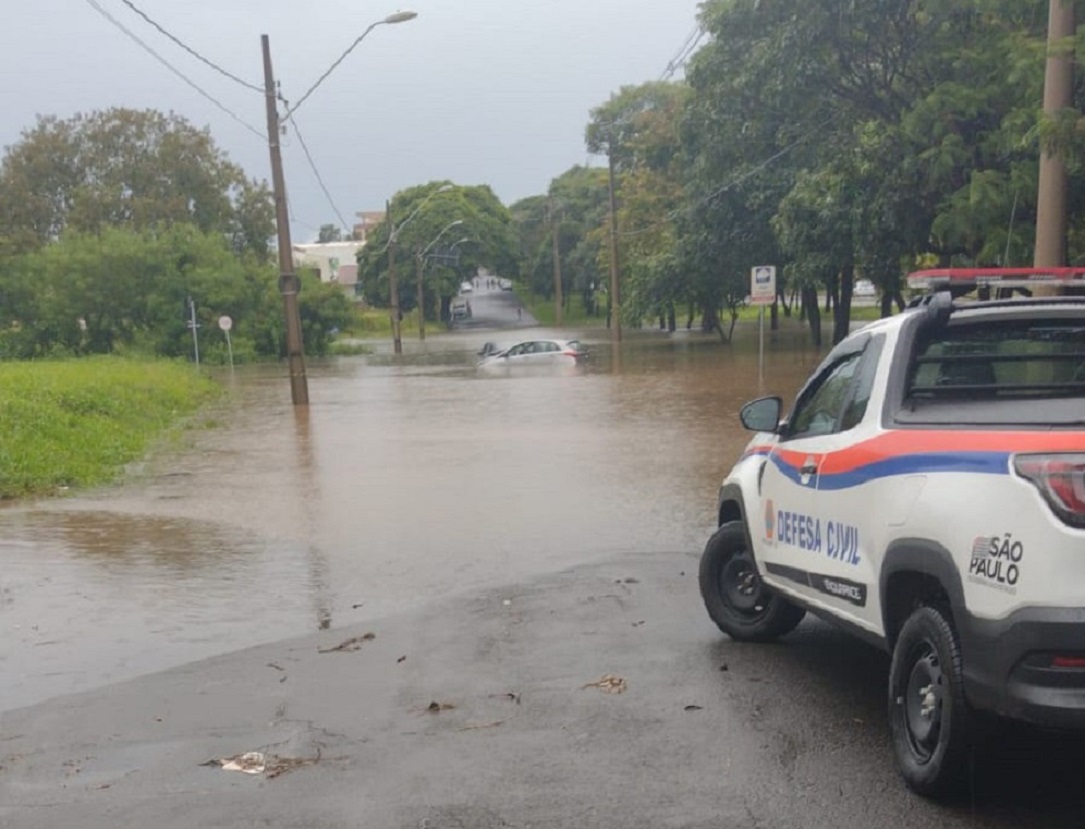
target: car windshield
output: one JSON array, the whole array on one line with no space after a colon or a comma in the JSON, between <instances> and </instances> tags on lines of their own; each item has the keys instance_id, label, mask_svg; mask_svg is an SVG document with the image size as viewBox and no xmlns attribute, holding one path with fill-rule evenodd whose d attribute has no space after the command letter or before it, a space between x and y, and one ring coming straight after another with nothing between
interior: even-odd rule
<instances>
[{"instance_id":1,"label":"car windshield","mask_svg":"<svg viewBox=\"0 0 1085 829\"><path fill-rule=\"evenodd\" d=\"M1085 321L1074 319L1030 319L1026 320L991 320L947 327L933 332L918 343L909 375L907 397L912 400L929 399L1053 398L1085 396Z\"/></svg>"}]
</instances>

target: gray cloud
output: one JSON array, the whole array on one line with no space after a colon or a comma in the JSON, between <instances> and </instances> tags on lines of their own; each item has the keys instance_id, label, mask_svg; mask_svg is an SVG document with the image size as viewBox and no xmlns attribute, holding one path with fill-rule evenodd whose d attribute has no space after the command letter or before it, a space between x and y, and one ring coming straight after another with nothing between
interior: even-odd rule
<instances>
[{"instance_id":1,"label":"gray cloud","mask_svg":"<svg viewBox=\"0 0 1085 829\"><path fill-rule=\"evenodd\" d=\"M356 211L380 208L399 189L437 178L464 184L490 184L505 203L545 190L551 178L573 165L588 162L582 136L590 108L605 101L619 86L658 79L695 25L698 0L387 0L313 0L131 0L138 8L200 54L250 84L263 86L260 34L269 34L275 71L286 99L298 99L368 25L403 7L419 12L417 20L376 28L296 112L297 124L338 209L350 220ZM254 178L270 179L267 144L164 67L92 7L95 2L241 120L262 133L266 126L263 96L206 67L158 33L120 0L34 0L6 9L1 41L0 144L11 145L39 114L69 115L117 106L172 111L211 131L218 145ZM293 130L284 137L283 149L295 241L311 240L320 224L339 221L312 173Z\"/></svg>"}]
</instances>

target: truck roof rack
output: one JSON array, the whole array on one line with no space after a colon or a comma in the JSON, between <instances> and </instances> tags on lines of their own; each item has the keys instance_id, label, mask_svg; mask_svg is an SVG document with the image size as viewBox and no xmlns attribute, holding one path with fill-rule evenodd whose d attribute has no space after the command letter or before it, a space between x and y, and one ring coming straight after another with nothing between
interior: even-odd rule
<instances>
[{"instance_id":1,"label":"truck roof rack","mask_svg":"<svg viewBox=\"0 0 1085 829\"><path fill-rule=\"evenodd\" d=\"M1056 267L1052 268L951 268L920 270L907 275L909 288L931 292L948 291L955 297L978 291L1004 295L1017 291L1028 292L1037 287L1064 287L1085 288L1085 268Z\"/></svg>"}]
</instances>

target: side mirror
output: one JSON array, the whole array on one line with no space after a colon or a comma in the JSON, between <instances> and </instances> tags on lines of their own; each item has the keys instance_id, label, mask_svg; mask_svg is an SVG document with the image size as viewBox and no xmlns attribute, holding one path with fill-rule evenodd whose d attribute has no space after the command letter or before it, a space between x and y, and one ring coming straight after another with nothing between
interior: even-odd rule
<instances>
[{"instance_id":1,"label":"side mirror","mask_svg":"<svg viewBox=\"0 0 1085 829\"><path fill-rule=\"evenodd\" d=\"M743 426L747 429L753 431L774 433L778 431L782 409L782 401L780 397L773 396L758 399L746 404L740 411L740 419Z\"/></svg>"}]
</instances>

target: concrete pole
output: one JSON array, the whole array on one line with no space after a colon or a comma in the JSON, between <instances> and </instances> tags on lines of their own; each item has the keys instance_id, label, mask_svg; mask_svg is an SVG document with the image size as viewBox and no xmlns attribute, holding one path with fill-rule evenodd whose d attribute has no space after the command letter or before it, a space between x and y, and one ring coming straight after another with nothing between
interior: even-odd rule
<instances>
[{"instance_id":1,"label":"concrete pole","mask_svg":"<svg viewBox=\"0 0 1085 829\"><path fill-rule=\"evenodd\" d=\"M1064 159L1057 154L1042 149L1040 159L1034 267L1053 267L1064 266L1066 262L1067 194L1067 176ZM1075 13L1073 0L1049 0L1048 53L1046 68L1044 94L1044 114L1051 116L1072 105L1073 53L1064 50L1063 43L1075 34Z\"/></svg>"},{"instance_id":2,"label":"concrete pole","mask_svg":"<svg viewBox=\"0 0 1085 829\"><path fill-rule=\"evenodd\" d=\"M299 279L294 272L293 259L280 148L280 130L268 36L261 35L264 70L268 136L276 217L278 253L280 270L279 289L283 299L292 401L294 405L308 405L309 399L303 349L301 324L298 303Z\"/></svg>"},{"instance_id":3,"label":"concrete pole","mask_svg":"<svg viewBox=\"0 0 1085 829\"><path fill-rule=\"evenodd\" d=\"M611 321L611 338L614 344L619 344L622 338L620 316L619 269L618 255L614 156L613 135L612 134L608 146L609 192L610 220L610 287Z\"/></svg>"},{"instance_id":4,"label":"concrete pole","mask_svg":"<svg viewBox=\"0 0 1085 829\"><path fill-rule=\"evenodd\" d=\"M396 275L396 260L397 230L392 222L390 202L386 202L386 215L391 229L388 247L389 261L389 280L391 325L392 329L394 354L398 355L402 353L402 343L400 330L398 285Z\"/></svg>"},{"instance_id":5,"label":"concrete pole","mask_svg":"<svg viewBox=\"0 0 1085 829\"><path fill-rule=\"evenodd\" d=\"M417 305L418 312L419 338L423 342L425 339L424 300L424 288L423 284L424 268L424 257L419 250L416 254Z\"/></svg>"},{"instance_id":6,"label":"concrete pole","mask_svg":"<svg viewBox=\"0 0 1085 829\"><path fill-rule=\"evenodd\" d=\"M548 204L549 220L551 225L555 302L555 325L559 327L563 326L563 292L558 233L558 227L555 220L554 203L553 198L549 197Z\"/></svg>"}]
</instances>

